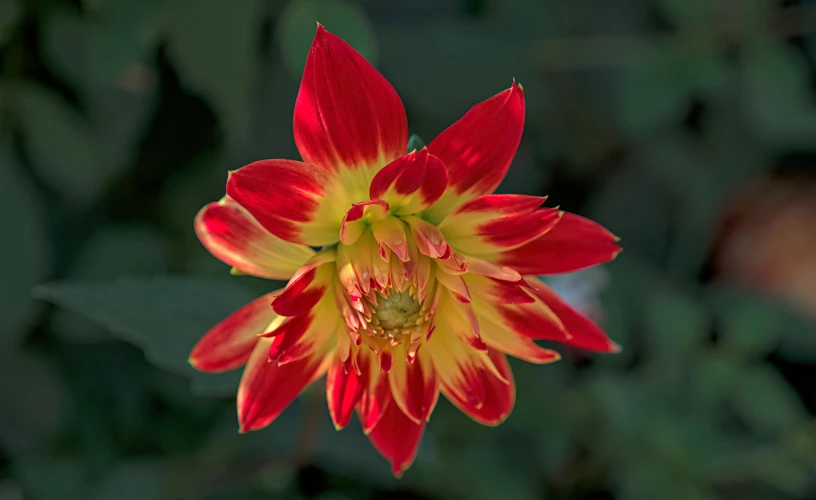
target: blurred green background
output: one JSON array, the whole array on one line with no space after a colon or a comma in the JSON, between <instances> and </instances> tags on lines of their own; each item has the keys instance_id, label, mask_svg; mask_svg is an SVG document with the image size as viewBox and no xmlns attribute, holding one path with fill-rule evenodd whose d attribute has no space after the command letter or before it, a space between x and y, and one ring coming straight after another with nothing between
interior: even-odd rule
<instances>
[{"instance_id":1,"label":"blurred green background","mask_svg":"<svg viewBox=\"0 0 816 500\"><path fill-rule=\"evenodd\" d=\"M0 500L343 498L492 499L816 499L816 23L816 2L762 0L0 0ZM603 324L625 351L617 356L589 356L566 349L564 361L542 367L513 362L518 388L517 408L506 423L495 429L482 427L440 400L413 467L397 482L355 424L336 434L330 423L321 385L317 383L268 429L239 436L233 398L238 374L208 377L186 365L188 351L202 332L243 303L278 284L233 276L198 244L191 226L197 209L222 195L227 171L259 158L298 158L290 128L299 79L317 20L347 40L378 66L404 99L412 132L428 141L474 104L508 87L514 77L523 83L528 101L525 137L501 191L550 195L550 204L593 217L621 236L625 251L617 261L602 268L549 279L562 295Z\"/></svg>"}]
</instances>

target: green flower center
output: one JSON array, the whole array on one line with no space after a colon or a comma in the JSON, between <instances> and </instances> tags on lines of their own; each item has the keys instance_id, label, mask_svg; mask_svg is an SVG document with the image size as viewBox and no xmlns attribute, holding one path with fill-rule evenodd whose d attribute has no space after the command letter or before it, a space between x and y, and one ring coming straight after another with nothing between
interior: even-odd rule
<instances>
[{"instance_id":1,"label":"green flower center","mask_svg":"<svg viewBox=\"0 0 816 500\"><path fill-rule=\"evenodd\" d=\"M422 323L421 306L415 297L415 293L392 291L386 295L378 292L377 303L374 307L374 312L370 327L380 334L393 339L419 331Z\"/></svg>"}]
</instances>

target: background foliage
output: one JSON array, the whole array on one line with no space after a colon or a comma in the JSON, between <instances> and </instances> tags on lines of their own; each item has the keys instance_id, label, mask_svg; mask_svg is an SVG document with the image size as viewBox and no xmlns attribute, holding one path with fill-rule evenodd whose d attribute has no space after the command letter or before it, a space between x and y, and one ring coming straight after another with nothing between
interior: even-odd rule
<instances>
[{"instance_id":1,"label":"background foliage","mask_svg":"<svg viewBox=\"0 0 816 500\"><path fill-rule=\"evenodd\" d=\"M675 499L783 499L816 497L816 330L816 195L814 168L816 149L816 2L763 0L207 0L1 0L0 5L0 305L0 496L2 500L340 498ZM196 242L191 221L199 207L222 196L227 170L264 157L298 158L290 130L294 101L316 20L346 39L377 65L404 98L412 132L428 140L472 106L519 79L529 100L523 143L502 191L550 195L550 203L596 218L623 238L624 254L602 269L551 280L564 295L600 320L625 351L617 356L588 356L568 351L563 362L537 367L514 362L519 398L507 423L487 430L440 401L414 467L397 482L354 424L339 434L331 428L320 385L315 385L268 430L238 435L233 396L238 374L205 377L185 363L190 347L207 328L271 284L233 277Z\"/></svg>"}]
</instances>

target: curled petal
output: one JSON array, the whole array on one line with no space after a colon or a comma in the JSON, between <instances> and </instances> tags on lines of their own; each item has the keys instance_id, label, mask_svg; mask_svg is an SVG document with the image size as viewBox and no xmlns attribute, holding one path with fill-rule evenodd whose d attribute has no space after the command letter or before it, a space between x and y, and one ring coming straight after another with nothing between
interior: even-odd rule
<instances>
[{"instance_id":1,"label":"curled petal","mask_svg":"<svg viewBox=\"0 0 816 500\"><path fill-rule=\"evenodd\" d=\"M463 202L482 195L492 193L503 179L517 150L523 130L525 106L523 88L515 82L510 88L473 107L460 119L435 138L428 146L429 152L439 157L448 169L448 188L443 196L426 213L431 221L439 222L452 210Z\"/></svg>"},{"instance_id":2,"label":"curled petal","mask_svg":"<svg viewBox=\"0 0 816 500\"><path fill-rule=\"evenodd\" d=\"M268 232L243 208L226 196L221 201L208 204L199 211L194 222L195 231L203 245L217 258L245 274L270 279L287 279L315 253L309 247L288 242L279 238Z\"/></svg>"},{"instance_id":3,"label":"curled petal","mask_svg":"<svg viewBox=\"0 0 816 500\"><path fill-rule=\"evenodd\" d=\"M472 254L489 254L518 247L546 233L557 224L563 213L557 209L552 208L536 209L545 199L540 197L517 195L487 195L465 203L451 213L440 223L439 228L452 246Z\"/></svg>"},{"instance_id":4,"label":"curled petal","mask_svg":"<svg viewBox=\"0 0 816 500\"><path fill-rule=\"evenodd\" d=\"M501 266L473 256L464 256L468 266L468 272L476 275L489 277L498 280L516 282L522 279L521 274L512 268L505 266Z\"/></svg>"},{"instance_id":5,"label":"curled petal","mask_svg":"<svg viewBox=\"0 0 816 500\"><path fill-rule=\"evenodd\" d=\"M523 274L538 275L555 274L575 271L613 260L621 250L616 237L602 226L588 219L569 213L564 213L560 220L550 231L518 248L483 257L499 264L509 266Z\"/></svg>"},{"instance_id":6,"label":"curled petal","mask_svg":"<svg viewBox=\"0 0 816 500\"><path fill-rule=\"evenodd\" d=\"M407 120L402 102L393 87L366 59L340 38L318 26L306 63L295 108L294 121L295 142L303 159L327 171L350 170L343 177L347 181L367 193L368 183L382 166L402 156L406 150L408 138Z\"/></svg>"},{"instance_id":7,"label":"curled petal","mask_svg":"<svg viewBox=\"0 0 816 500\"><path fill-rule=\"evenodd\" d=\"M391 285L391 267L389 261L384 259L380 252L380 248L371 231L365 231L354 245L339 245L337 251L337 273L343 286L353 301L369 294L372 289L387 287Z\"/></svg>"},{"instance_id":8,"label":"curled petal","mask_svg":"<svg viewBox=\"0 0 816 500\"><path fill-rule=\"evenodd\" d=\"M527 278L533 288L533 293L559 317L569 335L566 342L571 345L593 351L614 353L620 351L620 346L609 338L603 330L588 318L574 309L561 299L548 287L541 281L535 278ZM527 335L533 338L548 338L543 336Z\"/></svg>"},{"instance_id":9,"label":"curled petal","mask_svg":"<svg viewBox=\"0 0 816 500\"><path fill-rule=\"evenodd\" d=\"M199 341L191 352L189 360L193 367L201 371L216 373L231 370L239 367L246 363L258 340L258 334L263 333L270 325L274 326L282 320L275 312L270 305L272 299L281 291L277 291L264 295L244 306L208 331Z\"/></svg>"},{"instance_id":10,"label":"curled petal","mask_svg":"<svg viewBox=\"0 0 816 500\"><path fill-rule=\"evenodd\" d=\"M515 386L511 371L505 355L490 348L487 353L492 364L501 375L497 376L494 372L482 369L477 373L484 388L484 397L481 405L473 405L470 400L462 398L448 387L443 385L443 392L448 399L461 410L476 421L489 426L494 426L503 422L511 413L515 400Z\"/></svg>"},{"instance_id":11,"label":"curled petal","mask_svg":"<svg viewBox=\"0 0 816 500\"><path fill-rule=\"evenodd\" d=\"M442 284L451 294L458 301L467 304L471 302L470 294L466 283L462 277L458 275L455 275L443 272L437 272L435 275L440 284Z\"/></svg>"},{"instance_id":12,"label":"curled petal","mask_svg":"<svg viewBox=\"0 0 816 500\"><path fill-rule=\"evenodd\" d=\"M287 241L313 246L331 245L339 240L340 220L351 202L345 187L341 184L338 178L310 164L288 160L262 160L247 165L231 173L227 183L227 194L249 212L266 230Z\"/></svg>"},{"instance_id":13,"label":"curled petal","mask_svg":"<svg viewBox=\"0 0 816 500\"><path fill-rule=\"evenodd\" d=\"M384 246L391 250L398 259L404 262L409 260L409 251L408 242L403 221L397 217L389 216L382 220L374 223L371 228L374 236L381 248ZM385 253L381 251L381 255Z\"/></svg>"},{"instance_id":14,"label":"curled petal","mask_svg":"<svg viewBox=\"0 0 816 500\"><path fill-rule=\"evenodd\" d=\"M337 430L344 428L350 422L351 416L363 393L363 384L360 375L348 364L337 360L329 368L326 381L327 401L332 420Z\"/></svg>"},{"instance_id":15,"label":"curled petal","mask_svg":"<svg viewBox=\"0 0 816 500\"><path fill-rule=\"evenodd\" d=\"M382 200L371 200L352 204L352 208L348 211L341 222L340 237L341 244L350 245L355 243L366 229L370 223L382 220L387 216L389 209L389 204Z\"/></svg>"},{"instance_id":16,"label":"curled petal","mask_svg":"<svg viewBox=\"0 0 816 500\"><path fill-rule=\"evenodd\" d=\"M268 352L274 340L260 337L248 361L239 386L237 400L239 422L241 432L248 432L266 427L294 400L304 387L324 374L331 358L327 349L320 350L312 355L291 363L279 366L268 362Z\"/></svg>"},{"instance_id":17,"label":"curled petal","mask_svg":"<svg viewBox=\"0 0 816 500\"><path fill-rule=\"evenodd\" d=\"M451 256L451 249L441 231L435 226L416 216L408 216L403 219L408 223L419 252L432 258L447 259Z\"/></svg>"},{"instance_id":18,"label":"curled petal","mask_svg":"<svg viewBox=\"0 0 816 500\"><path fill-rule=\"evenodd\" d=\"M371 184L369 192L371 199L382 199L388 202L394 212L403 215L417 213L429 207L441 197L447 187L447 171L445 165L436 157L428 153L427 148L412 152L387 165L377 173Z\"/></svg>"},{"instance_id":19,"label":"curled petal","mask_svg":"<svg viewBox=\"0 0 816 500\"><path fill-rule=\"evenodd\" d=\"M408 362L405 355L394 356L393 363L388 375L392 394L397 405L406 416L415 423L419 424L428 420L438 398L439 392L432 363L425 350L420 349L417 353L417 357L412 362Z\"/></svg>"},{"instance_id":20,"label":"curled petal","mask_svg":"<svg viewBox=\"0 0 816 500\"><path fill-rule=\"evenodd\" d=\"M392 466L392 473L399 478L403 473L414 461L425 426L424 420L419 423L413 422L398 406L392 402L387 405L383 416L369 435L370 440L379 453L389 460ZM389 400L392 394L388 393Z\"/></svg>"}]
</instances>

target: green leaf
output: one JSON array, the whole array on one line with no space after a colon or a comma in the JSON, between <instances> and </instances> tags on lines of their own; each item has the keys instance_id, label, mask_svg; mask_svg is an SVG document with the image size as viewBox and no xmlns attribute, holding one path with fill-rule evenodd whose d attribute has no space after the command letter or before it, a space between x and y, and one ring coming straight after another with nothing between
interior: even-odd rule
<instances>
[{"instance_id":1,"label":"green leaf","mask_svg":"<svg viewBox=\"0 0 816 500\"><path fill-rule=\"evenodd\" d=\"M137 225L119 225L99 228L87 241L66 277L67 280L79 282L95 282L116 280L126 275L150 275L168 270L170 256L168 247L161 234L148 227ZM51 321L52 328L56 334L75 341L97 341L109 338L105 329L80 313L65 309L59 309L53 313Z\"/></svg>"},{"instance_id":2,"label":"green leaf","mask_svg":"<svg viewBox=\"0 0 816 500\"><path fill-rule=\"evenodd\" d=\"M639 134L661 126L680 121L684 113L690 104L691 90L687 76L686 62L682 60L675 47L662 44L650 49L638 63L626 68L619 73L617 85L618 116L625 128L632 134Z\"/></svg>"},{"instance_id":3,"label":"green leaf","mask_svg":"<svg viewBox=\"0 0 816 500\"><path fill-rule=\"evenodd\" d=\"M742 374L740 383L731 395L731 403L741 418L750 426L759 432L771 435L776 435L795 428L803 423L807 417L807 412L798 396L793 389L778 372L769 367L758 366Z\"/></svg>"},{"instance_id":4,"label":"green leaf","mask_svg":"<svg viewBox=\"0 0 816 500\"><path fill-rule=\"evenodd\" d=\"M416 150L417 151L423 149L426 145L422 139L416 134L411 134L408 141L408 146L407 151L409 153Z\"/></svg>"},{"instance_id":5,"label":"green leaf","mask_svg":"<svg viewBox=\"0 0 816 500\"><path fill-rule=\"evenodd\" d=\"M307 55L315 32L316 22L325 23L326 29L342 38L373 64L377 64L378 54L378 42L372 26L365 12L359 5L345 0L292 0L281 14L276 28L277 40L284 59L285 68L291 77L299 81L303 72Z\"/></svg>"},{"instance_id":6,"label":"green leaf","mask_svg":"<svg viewBox=\"0 0 816 500\"><path fill-rule=\"evenodd\" d=\"M159 462L143 461L134 461L121 464L111 470L109 474L93 487L91 493L86 497L90 500L139 500L167 498L167 484L168 465Z\"/></svg>"},{"instance_id":7,"label":"green leaf","mask_svg":"<svg viewBox=\"0 0 816 500\"><path fill-rule=\"evenodd\" d=\"M164 35L169 38L168 52L179 71L183 82L208 101L221 119L228 140L233 145L243 143L248 137L250 109L252 105L253 86L256 70L256 53L260 31L257 27L259 0L237 0L229 2L218 0L175 0L166 3L169 10L165 15L167 22L164 27Z\"/></svg>"},{"instance_id":8,"label":"green leaf","mask_svg":"<svg viewBox=\"0 0 816 500\"><path fill-rule=\"evenodd\" d=\"M29 84L19 88L16 96L17 114L22 126L27 147L31 155L33 164L43 181L75 202L92 200L100 195L116 173L116 165L106 163L102 161L89 123L56 94L36 85Z\"/></svg>"},{"instance_id":9,"label":"green leaf","mask_svg":"<svg viewBox=\"0 0 816 500\"><path fill-rule=\"evenodd\" d=\"M26 352L9 350L0 353L0 431L0 444L17 459L29 459L39 456L48 450L50 440L59 432L66 410L67 400L62 381L52 366L39 357Z\"/></svg>"},{"instance_id":10,"label":"green leaf","mask_svg":"<svg viewBox=\"0 0 816 500\"><path fill-rule=\"evenodd\" d=\"M161 368L191 377L195 392L216 395L233 395L237 386L238 372L215 375L201 373L193 369L187 361L190 352L197 341L208 329L254 298L244 287L233 282L204 281L190 278L159 277L152 279L129 279L114 283L99 284L81 283L56 283L39 286L33 291L36 297L81 313L110 330L114 336L131 343L144 350L147 359Z\"/></svg>"},{"instance_id":11,"label":"green leaf","mask_svg":"<svg viewBox=\"0 0 816 500\"><path fill-rule=\"evenodd\" d=\"M20 9L17 0L6 0L0 4L0 45L2 45L10 36L20 17Z\"/></svg>"},{"instance_id":12,"label":"green leaf","mask_svg":"<svg viewBox=\"0 0 816 500\"><path fill-rule=\"evenodd\" d=\"M644 287L643 304L644 323L647 329L647 339L657 363L666 368L689 359L694 351L702 347L703 341L710 333L710 319L705 310L696 298L689 294L674 288L669 284L655 280Z\"/></svg>"},{"instance_id":13,"label":"green leaf","mask_svg":"<svg viewBox=\"0 0 816 500\"><path fill-rule=\"evenodd\" d=\"M97 93L113 88L135 94L142 94L155 83L156 73L148 64L159 31L158 14L162 0L147 0L136 2L125 0L97 0L85 3L84 11L63 8L49 9L47 17L41 22L40 33L44 56L49 67L57 71L76 91L85 96L90 106L106 100Z\"/></svg>"},{"instance_id":14,"label":"green leaf","mask_svg":"<svg viewBox=\"0 0 816 500\"><path fill-rule=\"evenodd\" d=\"M29 295L20 291L29 289L46 277L50 264L49 245L44 210L37 192L22 174L10 155L0 150L0 212L4 213L4 237L0 249L0 300L3 305L0 317L0 346L18 342L25 333L25 328L32 316L34 303Z\"/></svg>"},{"instance_id":15,"label":"green leaf","mask_svg":"<svg viewBox=\"0 0 816 500\"><path fill-rule=\"evenodd\" d=\"M737 291L710 289L707 294L708 300L711 304L719 325L718 329L722 337L723 344L746 358L761 358L774 350L779 343L784 331L783 321L785 314L781 307L767 299L750 295Z\"/></svg>"},{"instance_id":16,"label":"green leaf","mask_svg":"<svg viewBox=\"0 0 816 500\"><path fill-rule=\"evenodd\" d=\"M776 150L803 149L812 147L812 139L816 133L816 101L809 86L810 72L807 61L802 55L786 45L765 43L749 47L745 54L745 58L742 68L743 106L756 137Z\"/></svg>"}]
</instances>

